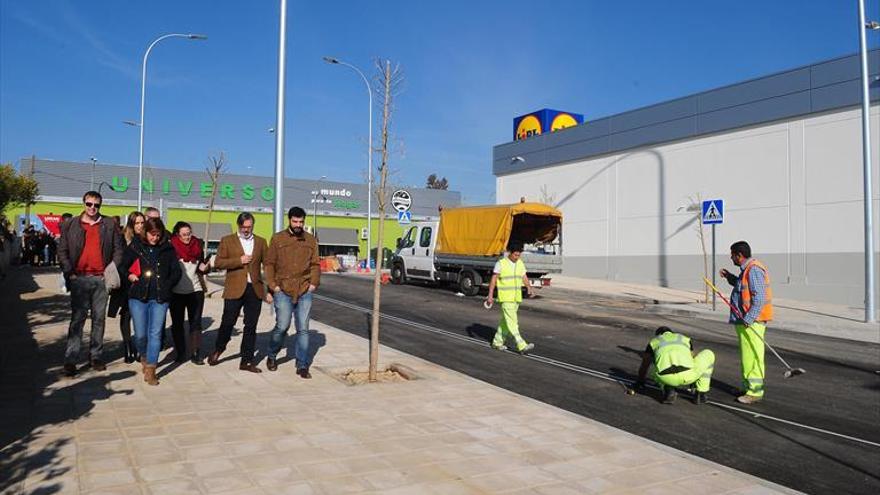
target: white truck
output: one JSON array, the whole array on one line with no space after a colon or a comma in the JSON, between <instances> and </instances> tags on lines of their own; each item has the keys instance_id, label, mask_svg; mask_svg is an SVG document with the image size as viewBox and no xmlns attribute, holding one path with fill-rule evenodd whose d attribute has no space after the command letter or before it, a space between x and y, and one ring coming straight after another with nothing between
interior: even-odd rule
<instances>
[{"instance_id":1,"label":"white truck","mask_svg":"<svg viewBox=\"0 0 880 495\"><path fill-rule=\"evenodd\" d=\"M562 272L562 214L556 209L545 204L520 202L515 204L455 208L442 210L439 221L414 222L397 241L397 249L391 261L391 282L397 284L403 284L411 280L453 284L467 296L477 295L483 285L488 285L495 263L504 255L509 244L515 242L524 244L523 258L532 287L549 287L551 280L549 274Z\"/></svg>"}]
</instances>

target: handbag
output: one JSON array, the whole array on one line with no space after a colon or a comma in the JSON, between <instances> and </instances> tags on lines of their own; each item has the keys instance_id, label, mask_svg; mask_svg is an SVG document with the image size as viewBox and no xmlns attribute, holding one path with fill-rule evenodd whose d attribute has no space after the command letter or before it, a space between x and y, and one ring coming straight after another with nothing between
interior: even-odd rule
<instances>
[{"instance_id":1,"label":"handbag","mask_svg":"<svg viewBox=\"0 0 880 495\"><path fill-rule=\"evenodd\" d=\"M106 288L108 291L116 289L120 287L121 283L118 271L115 262L111 261L105 268L103 276Z\"/></svg>"}]
</instances>

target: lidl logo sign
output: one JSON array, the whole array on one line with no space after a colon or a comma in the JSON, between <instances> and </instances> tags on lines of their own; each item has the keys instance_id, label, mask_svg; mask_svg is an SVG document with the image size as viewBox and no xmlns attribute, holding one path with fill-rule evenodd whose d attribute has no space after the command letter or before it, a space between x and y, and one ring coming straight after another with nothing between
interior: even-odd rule
<instances>
[{"instance_id":1,"label":"lidl logo sign","mask_svg":"<svg viewBox=\"0 0 880 495\"><path fill-rule=\"evenodd\" d=\"M514 140L520 140L524 139L547 132L554 132L569 127L573 127L583 123L584 120L583 115L549 109L543 109L515 118L514 121Z\"/></svg>"},{"instance_id":2,"label":"lidl logo sign","mask_svg":"<svg viewBox=\"0 0 880 495\"><path fill-rule=\"evenodd\" d=\"M525 115L516 127L515 134L515 140L521 140L536 135L540 135L542 132L542 125L538 118L534 115Z\"/></svg>"}]
</instances>

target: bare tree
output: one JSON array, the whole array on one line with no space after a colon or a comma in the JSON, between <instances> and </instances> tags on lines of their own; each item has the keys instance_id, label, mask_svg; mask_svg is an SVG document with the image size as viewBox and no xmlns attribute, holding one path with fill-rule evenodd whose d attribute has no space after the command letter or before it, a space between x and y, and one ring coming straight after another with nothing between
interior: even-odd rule
<instances>
[{"instance_id":1,"label":"bare tree","mask_svg":"<svg viewBox=\"0 0 880 495\"><path fill-rule=\"evenodd\" d=\"M381 292L382 263L383 257L385 215L388 198L389 129L394 108L393 103L394 96L399 92L403 79L403 73L398 63L393 66L389 60L376 60L376 68L378 73L375 82L375 90L383 103L381 145L377 151L381 154L379 169L379 185L376 190L379 222L376 244L377 248L377 269L374 274L373 295L373 306L371 322L369 366L368 378L370 382L375 382L377 378Z\"/></svg>"},{"instance_id":2,"label":"bare tree","mask_svg":"<svg viewBox=\"0 0 880 495\"><path fill-rule=\"evenodd\" d=\"M432 173L427 177L426 184L426 188L431 189L448 190L449 185L446 177L439 178L437 174Z\"/></svg>"},{"instance_id":3,"label":"bare tree","mask_svg":"<svg viewBox=\"0 0 880 495\"><path fill-rule=\"evenodd\" d=\"M212 155L208 157L206 169L205 170L211 184L211 193L208 208L207 220L203 239L207 243L210 233L211 223L217 192L217 188L220 178L225 172L225 168L227 160L224 152L221 150L217 156Z\"/></svg>"},{"instance_id":4,"label":"bare tree","mask_svg":"<svg viewBox=\"0 0 880 495\"><path fill-rule=\"evenodd\" d=\"M695 215L679 229L675 232L679 232L690 223L695 223L694 229L697 234L703 256L703 276L710 279L709 266L709 256L707 252L704 226L702 222L702 203L701 194L698 193L694 196L688 196L688 205L677 208L680 210L684 210ZM704 302L709 303L709 287L702 283L704 290Z\"/></svg>"},{"instance_id":5,"label":"bare tree","mask_svg":"<svg viewBox=\"0 0 880 495\"><path fill-rule=\"evenodd\" d=\"M556 197L555 193L551 193L548 185L546 183L540 187L541 198L541 202L548 205L554 206L555 199Z\"/></svg>"}]
</instances>

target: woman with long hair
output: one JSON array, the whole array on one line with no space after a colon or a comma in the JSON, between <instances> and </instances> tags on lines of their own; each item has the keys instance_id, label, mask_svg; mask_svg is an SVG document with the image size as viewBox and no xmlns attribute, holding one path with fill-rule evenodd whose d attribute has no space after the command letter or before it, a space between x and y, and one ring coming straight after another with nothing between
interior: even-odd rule
<instances>
[{"instance_id":1,"label":"woman with long hair","mask_svg":"<svg viewBox=\"0 0 880 495\"><path fill-rule=\"evenodd\" d=\"M128 303L128 297L123 283L123 287L110 291L110 298L108 306L108 317L115 318L119 313L119 318L120 332L123 340L124 354L124 361L127 363L132 363L139 360L137 349L132 339L131 326L131 316ZM133 211L128 215L127 220L122 232L126 245L129 245L135 237L142 235L146 218L140 211ZM124 281L125 277L120 279Z\"/></svg>"},{"instance_id":2,"label":"woman with long hair","mask_svg":"<svg viewBox=\"0 0 880 495\"><path fill-rule=\"evenodd\" d=\"M145 223L143 233L134 239L124 252L122 261L119 266L120 278L125 281L128 301L135 332L135 343L141 356L145 383L158 386L159 382L156 372L161 345L161 334L163 330L163 323L172 293L172 289L178 282L181 276L181 271L174 248L169 241L164 225L160 218L148 218Z\"/></svg>"},{"instance_id":3,"label":"woman with long hair","mask_svg":"<svg viewBox=\"0 0 880 495\"><path fill-rule=\"evenodd\" d=\"M209 267L204 258L204 253L201 240L193 235L191 224L181 221L176 223L172 231L171 243L176 253L182 273L180 280L172 289L173 293L170 304L170 311L172 322L172 333L176 355L176 361L180 363L185 362L188 354L192 363L198 365L203 365L204 361L199 350L201 340L202 324L202 314L204 303L204 291L200 277L209 271ZM184 328L185 312L189 315L190 354L187 353Z\"/></svg>"}]
</instances>

